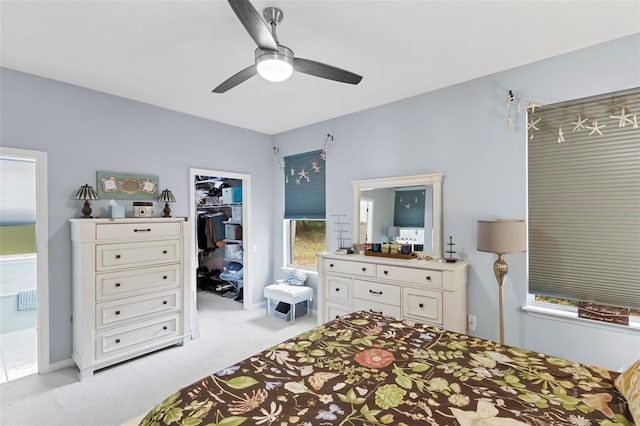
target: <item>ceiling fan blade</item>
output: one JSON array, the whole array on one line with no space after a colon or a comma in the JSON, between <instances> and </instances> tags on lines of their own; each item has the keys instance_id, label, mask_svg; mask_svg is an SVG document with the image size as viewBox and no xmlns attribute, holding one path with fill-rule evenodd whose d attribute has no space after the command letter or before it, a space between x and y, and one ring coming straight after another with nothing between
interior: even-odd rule
<instances>
[{"instance_id":1,"label":"ceiling fan blade","mask_svg":"<svg viewBox=\"0 0 640 426\"><path fill-rule=\"evenodd\" d=\"M260 49L277 51L278 47L276 42L267 25L262 19L260 15L248 0L228 0L231 7L244 27Z\"/></svg>"},{"instance_id":2,"label":"ceiling fan blade","mask_svg":"<svg viewBox=\"0 0 640 426\"><path fill-rule=\"evenodd\" d=\"M318 77L351 84L357 84L362 80L362 76L356 74L342 69L318 62L306 59L296 57L294 60L294 69L300 72Z\"/></svg>"},{"instance_id":3,"label":"ceiling fan blade","mask_svg":"<svg viewBox=\"0 0 640 426\"><path fill-rule=\"evenodd\" d=\"M211 92L215 93L223 93L247 80L257 74L256 64L254 64L246 68L235 74L226 80L218 86Z\"/></svg>"}]
</instances>

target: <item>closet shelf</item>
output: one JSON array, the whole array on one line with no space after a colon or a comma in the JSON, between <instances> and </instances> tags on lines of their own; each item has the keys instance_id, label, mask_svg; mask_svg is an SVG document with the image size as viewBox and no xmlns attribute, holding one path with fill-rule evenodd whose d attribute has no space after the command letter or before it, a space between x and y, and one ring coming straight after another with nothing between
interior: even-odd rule
<instances>
[{"instance_id":1,"label":"closet shelf","mask_svg":"<svg viewBox=\"0 0 640 426\"><path fill-rule=\"evenodd\" d=\"M226 243L235 243L242 244L243 242L243 240L226 239L224 239L222 240Z\"/></svg>"},{"instance_id":2,"label":"closet shelf","mask_svg":"<svg viewBox=\"0 0 640 426\"><path fill-rule=\"evenodd\" d=\"M243 264L243 258L232 258L224 257L223 260L229 262L234 262L238 263Z\"/></svg>"},{"instance_id":3,"label":"closet shelf","mask_svg":"<svg viewBox=\"0 0 640 426\"><path fill-rule=\"evenodd\" d=\"M224 221L221 223L228 224L242 225L242 222L239 221L227 220L229 221Z\"/></svg>"}]
</instances>

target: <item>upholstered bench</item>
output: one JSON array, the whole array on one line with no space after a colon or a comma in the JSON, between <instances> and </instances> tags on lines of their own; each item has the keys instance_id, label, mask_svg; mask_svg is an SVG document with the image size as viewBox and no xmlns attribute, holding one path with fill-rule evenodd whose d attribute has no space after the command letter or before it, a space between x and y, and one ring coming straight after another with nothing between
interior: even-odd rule
<instances>
[{"instance_id":1,"label":"upholstered bench","mask_svg":"<svg viewBox=\"0 0 640 426\"><path fill-rule=\"evenodd\" d=\"M271 315L271 299L290 304L291 308L291 323L295 322L296 314L296 304L301 302L306 301L307 312L309 312L311 308L311 303L313 295L313 291L312 287L285 284L285 283L270 284L264 288L264 295L267 299L267 314Z\"/></svg>"}]
</instances>

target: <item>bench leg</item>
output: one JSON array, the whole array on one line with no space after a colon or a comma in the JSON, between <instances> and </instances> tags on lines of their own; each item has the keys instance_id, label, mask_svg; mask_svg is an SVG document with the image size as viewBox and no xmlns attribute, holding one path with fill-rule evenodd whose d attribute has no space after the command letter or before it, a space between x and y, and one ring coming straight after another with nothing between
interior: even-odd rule
<instances>
[{"instance_id":1,"label":"bench leg","mask_svg":"<svg viewBox=\"0 0 640 426\"><path fill-rule=\"evenodd\" d=\"M270 298L267 298L267 305L266 309L267 313L267 316L270 316L271 312L270 311L271 301L270 303Z\"/></svg>"},{"instance_id":2,"label":"bench leg","mask_svg":"<svg viewBox=\"0 0 640 426\"><path fill-rule=\"evenodd\" d=\"M293 303L291 304L292 308L292 314L291 323L295 323L296 311L295 312L296 307L296 303Z\"/></svg>"}]
</instances>

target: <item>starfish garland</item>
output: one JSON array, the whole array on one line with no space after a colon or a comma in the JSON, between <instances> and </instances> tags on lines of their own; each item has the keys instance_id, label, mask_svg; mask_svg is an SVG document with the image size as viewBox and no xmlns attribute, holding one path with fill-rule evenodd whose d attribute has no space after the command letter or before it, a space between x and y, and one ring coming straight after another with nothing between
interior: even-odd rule
<instances>
[{"instance_id":1,"label":"starfish garland","mask_svg":"<svg viewBox=\"0 0 640 426\"><path fill-rule=\"evenodd\" d=\"M308 172L303 168L298 174L300 180L305 179L308 183L310 180L308 174Z\"/></svg>"},{"instance_id":2,"label":"starfish garland","mask_svg":"<svg viewBox=\"0 0 640 426\"><path fill-rule=\"evenodd\" d=\"M530 109L532 114L535 113L535 108L543 106L539 104L532 101L532 103L531 101L527 107L526 107L528 111Z\"/></svg>"},{"instance_id":3,"label":"starfish garland","mask_svg":"<svg viewBox=\"0 0 640 426\"><path fill-rule=\"evenodd\" d=\"M633 116L632 125L633 123L633 128L637 129L639 127L638 124L637 113L634 113Z\"/></svg>"},{"instance_id":4,"label":"starfish garland","mask_svg":"<svg viewBox=\"0 0 640 426\"><path fill-rule=\"evenodd\" d=\"M591 131L588 136L594 135L592 134L597 133L601 136L604 136L600 129L601 129L607 126L604 124L599 125L597 119L592 120L592 126L586 126L586 129L592 130Z\"/></svg>"},{"instance_id":5,"label":"starfish garland","mask_svg":"<svg viewBox=\"0 0 640 426\"><path fill-rule=\"evenodd\" d=\"M619 127L621 128L625 127L627 122L634 125L634 121L630 118L628 118L634 116L630 113L625 115L626 109L624 106L621 109L620 116L610 115L610 118L617 119L619 120Z\"/></svg>"},{"instance_id":6,"label":"starfish garland","mask_svg":"<svg viewBox=\"0 0 640 426\"><path fill-rule=\"evenodd\" d=\"M290 171L291 176L294 176L295 174L295 169L293 168L291 168Z\"/></svg>"},{"instance_id":7,"label":"starfish garland","mask_svg":"<svg viewBox=\"0 0 640 426\"><path fill-rule=\"evenodd\" d=\"M540 119L534 120L532 117L527 125L527 129L529 130L533 129L534 130L538 130L540 129L535 126L542 120Z\"/></svg>"},{"instance_id":8,"label":"starfish garland","mask_svg":"<svg viewBox=\"0 0 640 426\"><path fill-rule=\"evenodd\" d=\"M320 155L320 156L322 160L326 161L327 156L326 149L323 149Z\"/></svg>"},{"instance_id":9,"label":"starfish garland","mask_svg":"<svg viewBox=\"0 0 640 426\"><path fill-rule=\"evenodd\" d=\"M557 140L559 144L563 142L565 142L564 134L562 129L560 126L558 134L558 138Z\"/></svg>"},{"instance_id":10,"label":"starfish garland","mask_svg":"<svg viewBox=\"0 0 640 426\"><path fill-rule=\"evenodd\" d=\"M575 125L575 126L572 131L573 132L575 132L581 129L587 128L584 125L584 123L589 119L587 118L582 119L581 117L581 114L579 114L576 122L571 122L571 124Z\"/></svg>"},{"instance_id":11,"label":"starfish garland","mask_svg":"<svg viewBox=\"0 0 640 426\"><path fill-rule=\"evenodd\" d=\"M408 203L404 206L407 210L411 209L412 205Z\"/></svg>"},{"instance_id":12,"label":"starfish garland","mask_svg":"<svg viewBox=\"0 0 640 426\"><path fill-rule=\"evenodd\" d=\"M319 173L320 171L320 167L317 161L314 160L311 164L312 168L315 173Z\"/></svg>"}]
</instances>

